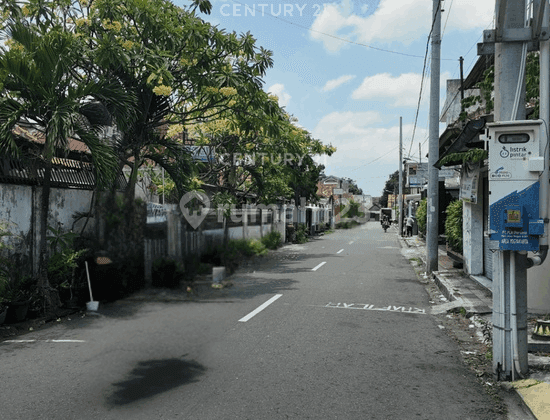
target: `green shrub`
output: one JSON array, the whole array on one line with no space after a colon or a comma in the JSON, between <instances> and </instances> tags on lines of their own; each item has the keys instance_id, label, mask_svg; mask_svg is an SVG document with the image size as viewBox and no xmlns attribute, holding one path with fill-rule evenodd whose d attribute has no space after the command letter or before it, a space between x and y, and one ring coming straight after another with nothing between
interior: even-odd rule
<instances>
[{"instance_id":1,"label":"green shrub","mask_svg":"<svg viewBox=\"0 0 550 420\"><path fill-rule=\"evenodd\" d=\"M308 242L307 226L303 224L299 224L296 232L296 236L295 243L302 244Z\"/></svg>"},{"instance_id":2,"label":"green shrub","mask_svg":"<svg viewBox=\"0 0 550 420\"><path fill-rule=\"evenodd\" d=\"M175 289L179 287L184 276L184 274L182 266L172 259L168 258L162 258L153 262L152 269L152 286L157 287L161 287Z\"/></svg>"},{"instance_id":3,"label":"green shrub","mask_svg":"<svg viewBox=\"0 0 550 420\"><path fill-rule=\"evenodd\" d=\"M274 250L281 246L282 244L282 238L280 232L273 230L275 231L272 231L267 235L263 237L261 241L266 248L269 249Z\"/></svg>"},{"instance_id":4,"label":"green shrub","mask_svg":"<svg viewBox=\"0 0 550 420\"><path fill-rule=\"evenodd\" d=\"M426 234L427 218L427 199L425 198L420 201L420 202L416 212L416 217L418 225L419 232L420 232L425 235Z\"/></svg>"},{"instance_id":5,"label":"green shrub","mask_svg":"<svg viewBox=\"0 0 550 420\"><path fill-rule=\"evenodd\" d=\"M245 258L253 256L263 256L269 251L262 242L256 239L239 239L237 240L229 240L226 247L220 246L209 248L207 252L201 257L201 264L211 264L219 266L223 264L231 273L237 268L240 262Z\"/></svg>"},{"instance_id":6,"label":"green shrub","mask_svg":"<svg viewBox=\"0 0 550 420\"><path fill-rule=\"evenodd\" d=\"M340 222L336 224L336 228L339 229L349 229L354 227L360 224L360 223L355 220L348 220L344 222Z\"/></svg>"},{"instance_id":7,"label":"green shrub","mask_svg":"<svg viewBox=\"0 0 550 420\"><path fill-rule=\"evenodd\" d=\"M251 240L243 239L238 240L230 241L229 245L234 246L237 252L245 256L249 257L257 255L265 255L268 251L264 244L260 241L256 239L249 239Z\"/></svg>"},{"instance_id":8,"label":"green shrub","mask_svg":"<svg viewBox=\"0 0 550 420\"><path fill-rule=\"evenodd\" d=\"M445 233L447 240L447 242L451 249L462 254L463 248L463 215L462 211L463 205L462 200L455 200L449 204L446 210Z\"/></svg>"}]
</instances>

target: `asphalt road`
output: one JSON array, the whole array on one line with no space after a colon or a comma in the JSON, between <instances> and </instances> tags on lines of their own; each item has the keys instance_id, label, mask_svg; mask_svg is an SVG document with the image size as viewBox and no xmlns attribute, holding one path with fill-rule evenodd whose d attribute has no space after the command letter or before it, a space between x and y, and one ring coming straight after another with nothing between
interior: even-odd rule
<instances>
[{"instance_id":1,"label":"asphalt road","mask_svg":"<svg viewBox=\"0 0 550 420\"><path fill-rule=\"evenodd\" d=\"M332 233L303 245L284 246L269 258L239 271L233 278L234 286L211 294L196 302L139 302L128 300L100 306L100 316L76 316L71 320L0 343L0 419L395 419L501 419L493 410L493 403L460 359L458 348L430 313L429 297L410 265L401 254L396 234L384 233L379 223L368 223L360 228Z\"/></svg>"}]
</instances>

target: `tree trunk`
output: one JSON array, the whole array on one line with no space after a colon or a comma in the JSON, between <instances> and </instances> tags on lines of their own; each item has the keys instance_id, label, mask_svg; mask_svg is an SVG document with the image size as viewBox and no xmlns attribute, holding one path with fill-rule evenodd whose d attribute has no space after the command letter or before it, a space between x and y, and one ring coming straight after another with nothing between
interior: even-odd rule
<instances>
[{"instance_id":1,"label":"tree trunk","mask_svg":"<svg viewBox=\"0 0 550 420\"><path fill-rule=\"evenodd\" d=\"M138 171L139 166L138 156L134 156L134 162L130 174L127 187L125 193L126 200L129 202L133 202L135 195L135 188L137 183Z\"/></svg>"},{"instance_id":2,"label":"tree trunk","mask_svg":"<svg viewBox=\"0 0 550 420\"><path fill-rule=\"evenodd\" d=\"M48 277L48 269L49 257L47 247L47 234L49 206L51 186L52 161L51 157L46 157L40 207L40 227L39 232L40 236L39 249L39 261L38 284L38 289L44 301L44 312L47 318L55 313L59 304L59 298L56 290L51 287Z\"/></svg>"}]
</instances>

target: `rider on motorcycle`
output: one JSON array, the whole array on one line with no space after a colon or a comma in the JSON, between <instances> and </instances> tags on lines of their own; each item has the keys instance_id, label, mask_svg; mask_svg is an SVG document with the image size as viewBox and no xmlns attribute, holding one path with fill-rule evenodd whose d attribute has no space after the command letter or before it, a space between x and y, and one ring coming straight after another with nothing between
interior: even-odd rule
<instances>
[{"instance_id":1,"label":"rider on motorcycle","mask_svg":"<svg viewBox=\"0 0 550 420\"><path fill-rule=\"evenodd\" d=\"M386 232L390 225L390 221L387 215L385 215L381 223L384 230Z\"/></svg>"}]
</instances>

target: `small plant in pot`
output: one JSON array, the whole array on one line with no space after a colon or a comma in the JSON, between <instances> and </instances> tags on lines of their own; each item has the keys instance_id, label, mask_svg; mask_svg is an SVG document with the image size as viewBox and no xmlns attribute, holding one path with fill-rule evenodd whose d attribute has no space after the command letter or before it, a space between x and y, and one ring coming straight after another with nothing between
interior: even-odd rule
<instances>
[{"instance_id":1,"label":"small plant in pot","mask_svg":"<svg viewBox=\"0 0 550 420\"><path fill-rule=\"evenodd\" d=\"M35 281L32 277L15 274L6 283L4 300L7 301L8 310L6 318L6 322L20 322L26 319L32 296L32 292L35 288Z\"/></svg>"},{"instance_id":2,"label":"small plant in pot","mask_svg":"<svg viewBox=\"0 0 550 420\"><path fill-rule=\"evenodd\" d=\"M7 244L4 239L13 236L7 229L8 225L0 220L0 325L4 323L7 311L7 290L9 275L9 271L12 264L7 252L13 248Z\"/></svg>"},{"instance_id":3,"label":"small plant in pot","mask_svg":"<svg viewBox=\"0 0 550 420\"><path fill-rule=\"evenodd\" d=\"M8 306L4 296L5 292L6 278L2 276L1 272L0 275L0 325L2 325L5 321L7 313Z\"/></svg>"}]
</instances>

